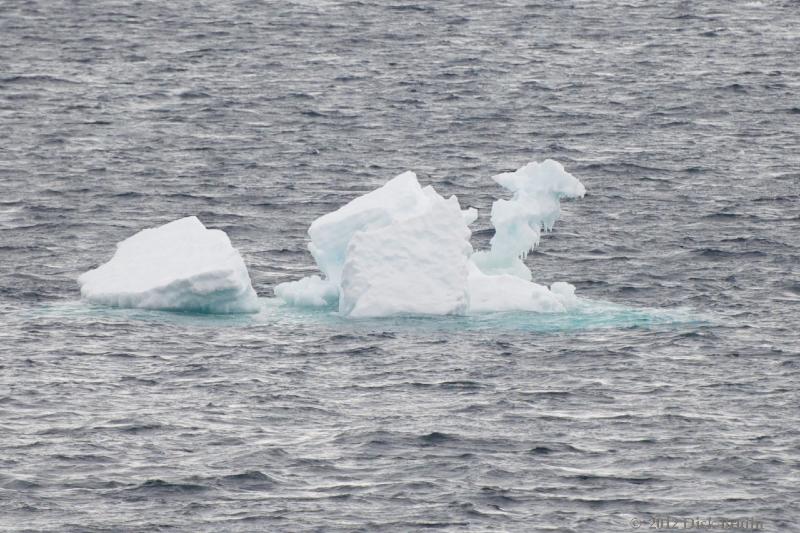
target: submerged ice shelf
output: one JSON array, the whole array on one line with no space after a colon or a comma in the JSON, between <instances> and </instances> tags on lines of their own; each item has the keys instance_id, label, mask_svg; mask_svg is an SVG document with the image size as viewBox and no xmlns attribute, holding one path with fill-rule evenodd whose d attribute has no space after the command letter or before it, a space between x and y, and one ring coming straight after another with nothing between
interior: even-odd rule
<instances>
[{"instance_id":1,"label":"submerged ice shelf","mask_svg":"<svg viewBox=\"0 0 800 533\"><path fill-rule=\"evenodd\" d=\"M560 214L560 199L584 196L585 187L556 161L546 160L541 163L529 163L516 171L495 176L495 181L514 194L511 199L494 201L491 218L495 231L490 250L474 252L469 240L471 235L469 225L478 217L474 208L462 211L455 195L445 199L430 186L422 188L413 172L400 174L379 188L314 221L309 230L309 249L323 274L277 285L275 295L290 305L311 306L337 305L341 316L372 317L406 315L455 315L502 311L564 312L576 302L573 286L560 281L549 288L533 282L523 259L538 244L542 231L551 229Z\"/></svg>"},{"instance_id":2,"label":"submerged ice shelf","mask_svg":"<svg viewBox=\"0 0 800 533\"><path fill-rule=\"evenodd\" d=\"M513 194L511 198L494 201L490 217L495 230L489 250L474 252L469 225L477 219L476 209L462 210L456 197L443 198L431 186L421 187L414 172L404 172L378 188L315 220L309 228L309 249L322 274L278 285L275 289L276 298L290 306L320 308L336 306L341 317L374 317L428 315L462 315L512 311L565 312L577 304L574 286L560 281L548 287L533 282L531 274L523 260L538 244L543 231L551 229L560 215L560 200L584 196L586 188L554 160L529 163L516 171L493 176L495 181ZM78 277L83 299L91 302L116 307L213 313L254 313L262 310L243 259L222 230L208 230L196 217L188 217L151 229L146 229L119 243L112 260Z\"/></svg>"}]
</instances>

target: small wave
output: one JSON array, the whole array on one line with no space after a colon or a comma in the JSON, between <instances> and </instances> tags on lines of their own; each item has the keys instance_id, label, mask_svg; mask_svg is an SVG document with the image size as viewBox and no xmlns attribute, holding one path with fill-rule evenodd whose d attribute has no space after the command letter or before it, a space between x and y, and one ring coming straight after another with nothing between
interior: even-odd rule
<instances>
[{"instance_id":1,"label":"small wave","mask_svg":"<svg viewBox=\"0 0 800 533\"><path fill-rule=\"evenodd\" d=\"M490 502L501 506L506 505L519 503L522 501L511 495L513 490L500 487L490 486L485 486L480 489L480 495L482 499L490 501Z\"/></svg>"},{"instance_id":2,"label":"small wave","mask_svg":"<svg viewBox=\"0 0 800 533\"><path fill-rule=\"evenodd\" d=\"M5 489L10 490L27 491L37 489L42 487L42 485L38 483L32 481L21 479L13 479L5 483L1 486Z\"/></svg>"},{"instance_id":3,"label":"small wave","mask_svg":"<svg viewBox=\"0 0 800 533\"><path fill-rule=\"evenodd\" d=\"M178 93L178 97L182 99L194 99L209 98L212 96L204 91L196 90L186 90Z\"/></svg>"},{"instance_id":4,"label":"small wave","mask_svg":"<svg viewBox=\"0 0 800 533\"><path fill-rule=\"evenodd\" d=\"M546 455L564 453L584 453L584 451L569 444L563 443L547 443L545 444L539 444L528 450L528 453L535 455Z\"/></svg>"},{"instance_id":5,"label":"small wave","mask_svg":"<svg viewBox=\"0 0 800 533\"><path fill-rule=\"evenodd\" d=\"M107 464L114 463L115 459L107 456L92 454L79 454L75 455L57 454L52 456L51 457L55 460L61 461L73 464L77 463L98 464Z\"/></svg>"},{"instance_id":6,"label":"small wave","mask_svg":"<svg viewBox=\"0 0 800 533\"><path fill-rule=\"evenodd\" d=\"M422 446L437 446L446 443L450 442L454 442L458 440L456 437L442 432L435 431L428 434L421 436L419 440Z\"/></svg>"},{"instance_id":7,"label":"small wave","mask_svg":"<svg viewBox=\"0 0 800 533\"><path fill-rule=\"evenodd\" d=\"M194 494L210 490L209 486L191 483L175 483L169 482L159 479L150 479L135 487L127 489L128 492L138 492L146 494Z\"/></svg>"},{"instance_id":8,"label":"small wave","mask_svg":"<svg viewBox=\"0 0 800 533\"><path fill-rule=\"evenodd\" d=\"M740 93L748 93L747 89L742 85L738 83L733 83L720 87L721 90L730 91Z\"/></svg>"},{"instance_id":9,"label":"small wave","mask_svg":"<svg viewBox=\"0 0 800 533\"><path fill-rule=\"evenodd\" d=\"M439 383L439 387L442 389L457 390L475 390L479 389L484 388L483 384L473 381L447 381Z\"/></svg>"},{"instance_id":10,"label":"small wave","mask_svg":"<svg viewBox=\"0 0 800 533\"><path fill-rule=\"evenodd\" d=\"M407 4L401 5L390 6L386 8L393 11L408 12L419 12L432 13L436 11L435 7L429 6L425 6L413 4Z\"/></svg>"},{"instance_id":11,"label":"small wave","mask_svg":"<svg viewBox=\"0 0 800 533\"><path fill-rule=\"evenodd\" d=\"M241 473L229 475L218 478L218 482L225 487L239 490L252 491L258 491L271 490L278 484L277 480L258 470L252 470Z\"/></svg>"},{"instance_id":12,"label":"small wave","mask_svg":"<svg viewBox=\"0 0 800 533\"><path fill-rule=\"evenodd\" d=\"M69 84L78 85L80 82L54 76L46 75L17 75L0 78L0 84L26 84L39 85L43 83L60 84Z\"/></svg>"},{"instance_id":13,"label":"small wave","mask_svg":"<svg viewBox=\"0 0 800 533\"><path fill-rule=\"evenodd\" d=\"M769 254L759 250L743 251L724 250L713 248L702 248L697 250L693 250L693 254L698 255L702 257L714 259L739 258L765 257Z\"/></svg>"},{"instance_id":14,"label":"small wave","mask_svg":"<svg viewBox=\"0 0 800 533\"><path fill-rule=\"evenodd\" d=\"M658 479L653 477L634 477L610 475L592 474L578 474L570 476L564 476L564 479L571 479L582 483L586 482L604 484L610 482L635 484L639 485L653 483L658 481Z\"/></svg>"}]
</instances>

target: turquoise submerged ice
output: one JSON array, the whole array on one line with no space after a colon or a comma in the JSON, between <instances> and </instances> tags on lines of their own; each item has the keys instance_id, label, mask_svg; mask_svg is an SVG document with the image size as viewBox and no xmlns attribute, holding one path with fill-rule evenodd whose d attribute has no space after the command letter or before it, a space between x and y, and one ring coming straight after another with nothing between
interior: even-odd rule
<instances>
[{"instance_id":1,"label":"turquoise submerged ice","mask_svg":"<svg viewBox=\"0 0 800 533\"><path fill-rule=\"evenodd\" d=\"M573 286L561 281L547 287L534 283L522 259L538 244L542 231L551 229L559 216L561 199L584 196L586 188L556 161L546 160L541 163L529 163L516 171L495 176L495 181L514 194L511 199L494 201L491 219L496 231L490 250L475 252L471 246L469 225L478 217L474 208L462 211L455 196L445 199L431 187L422 187L413 172L403 173L376 190L355 199L341 208L314 221L309 230L309 248L323 274L279 285L275 290L276 296L291 305L308 306L338 305L340 315L354 317L372 317L406 315L458 315L506 311L564 312L577 304Z\"/></svg>"},{"instance_id":2,"label":"turquoise submerged ice","mask_svg":"<svg viewBox=\"0 0 800 533\"><path fill-rule=\"evenodd\" d=\"M89 302L116 307L212 313L253 313L259 310L260 306L243 259L231 243L226 233L220 230L208 229L195 217L186 217L155 228L146 229L119 243L111 260L97 268L81 275L78 280L83 298Z\"/></svg>"}]
</instances>

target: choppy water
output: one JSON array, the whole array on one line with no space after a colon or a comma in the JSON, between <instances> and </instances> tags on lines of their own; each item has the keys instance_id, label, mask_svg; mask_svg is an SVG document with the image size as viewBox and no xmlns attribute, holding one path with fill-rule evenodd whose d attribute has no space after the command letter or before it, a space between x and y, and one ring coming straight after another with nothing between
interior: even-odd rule
<instances>
[{"instance_id":1,"label":"choppy water","mask_svg":"<svg viewBox=\"0 0 800 533\"><path fill-rule=\"evenodd\" d=\"M150 2L0 1L0 528L11 531L419 531L632 531L631 521L664 514L680 517L755 517L770 531L800 531L800 365L797 326L800 321L800 10L794 1L405 3L381 2ZM115 243L138 230L191 214L228 233L245 258L258 293L269 298L273 285L313 272L304 233L311 220L407 169L481 212L474 244L481 248L490 238L488 208L501 191L488 177L545 156L559 160L588 187L587 198L565 205L563 218L529 258L537 282L571 281L582 296L606 303L574 315L348 321L330 315L269 308L257 317L215 317L101 309L80 304L75 277L109 258Z\"/></svg>"}]
</instances>

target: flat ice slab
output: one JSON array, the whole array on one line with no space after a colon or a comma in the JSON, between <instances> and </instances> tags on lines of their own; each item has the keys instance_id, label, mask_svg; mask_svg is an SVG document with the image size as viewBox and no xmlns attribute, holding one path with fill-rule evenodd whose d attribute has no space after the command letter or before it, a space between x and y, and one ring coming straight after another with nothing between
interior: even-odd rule
<instances>
[{"instance_id":1,"label":"flat ice slab","mask_svg":"<svg viewBox=\"0 0 800 533\"><path fill-rule=\"evenodd\" d=\"M213 313L253 313L261 310L242 256L232 245L225 231L206 228L197 217L191 216L154 228L143 230L117 244L116 252L110 261L81 275L78 280L83 298L93 303L118 307Z\"/></svg>"}]
</instances>

